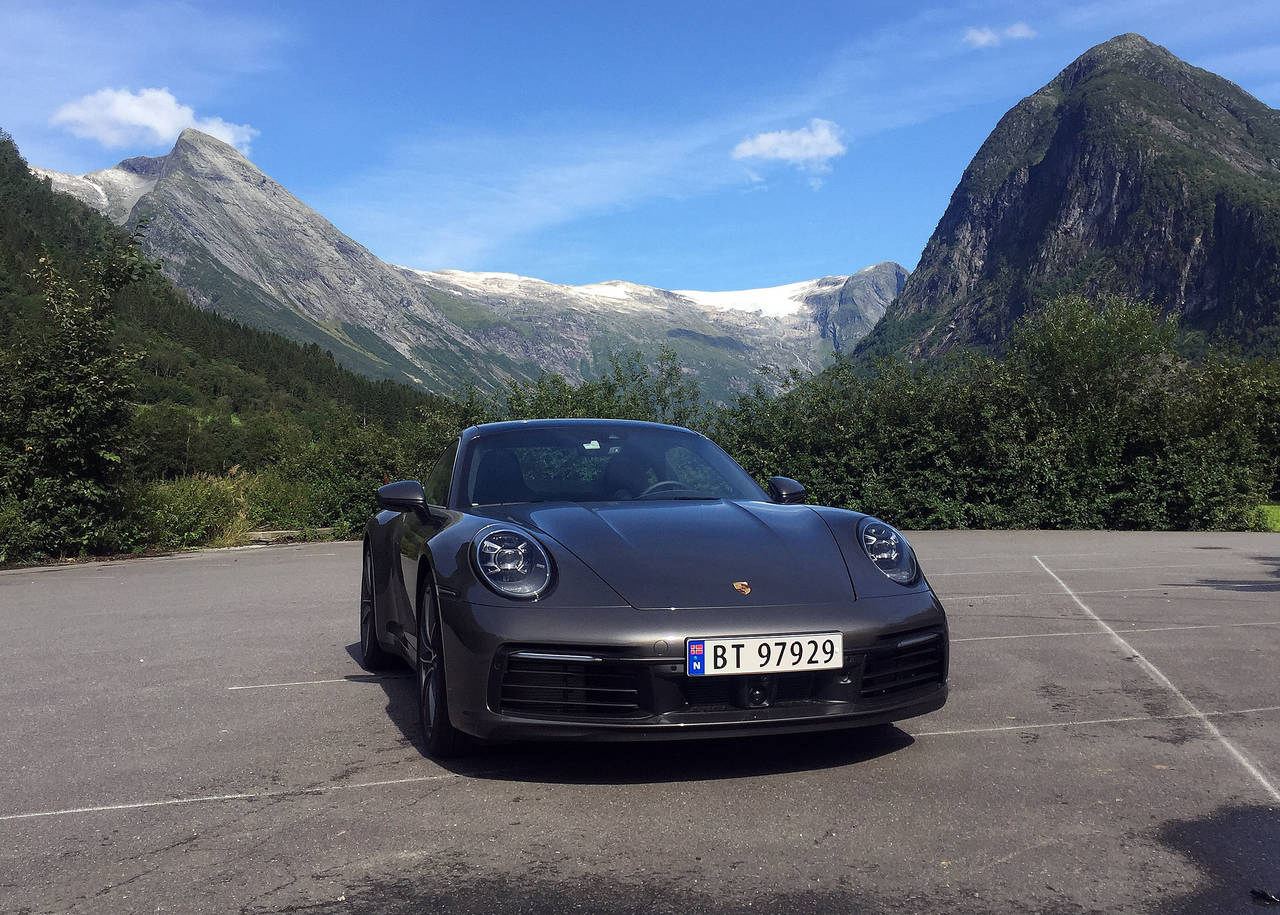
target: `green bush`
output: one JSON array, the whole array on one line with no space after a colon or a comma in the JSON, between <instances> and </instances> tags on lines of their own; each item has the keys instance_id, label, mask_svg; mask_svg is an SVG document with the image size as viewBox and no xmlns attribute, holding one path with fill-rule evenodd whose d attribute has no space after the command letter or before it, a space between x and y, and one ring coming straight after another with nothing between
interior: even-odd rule
<instances>
[{"instance_id":1,"label":"green bush","mask_svg":"<svg viewBox=\"0 0 1280 915\"><path fill-rule=\"evenodd\" d=\"M1005 360L970 353L935 361L884 360L869 374L865 366L845 361L814 378L794 378L790 389L775 399L758 390L717 414L713 436L759 480L780 472L805 482L813 501L876 513L895 523L916 528L1008 527L1190 529L1256 527L1257 507L1273 483L1275 420L1268 401L1276 392L1266 368L1216 357L1192 364L1176 353L1176 326L1146 303L1067 296L1019 324Z\"/></svg>"},{"instance_id":2,"label":"green bush","mask_svg":"<svg viewBox=\"0 0 1280 915\"><path fill-rule=\"evenodd\" d=\"M328 519L321 517L313 506L311 489L306 482L295 479L287 479L277 470L273 469L246 477L243 483L244 509L249 528L255 530L293 530L325 526Z\"/></svg>"},{"instance_id":3,"label":"green bush","mask_svg":"<svg viewBox=\"0 0 1280 915\"><path fill-rule=\"evenodd\" d=\"M388 480L403 476L421 476L424 468L405 459L399 440L388 435L379 427L336 427L331 427L314 442L282 457L275 470L283 479L303 484L307 487L310 526L333 526L343 521L349 528L361 526L374 511L376 488ZM423 459L427 463L436 456Z\"/></svg>"},{"instance_id":4,"label":"green bush","mask_svg":"<svg viewBox=\"0 0 1280 915\"><path fill-rule=\"evenodd\" d=\"M616 353L610 355L610 371L575 387L558 375L545 373L532 383L510 382L502 396L478 403L473 393L458 418L488 421L553 417L609 418L653 421L698 428L706 424L710 411L703 401L698 384L683 373L674 350L663 344L656 362L651 368L639 351L624 355Z\"/></svg>"},{"instance_id":5,"label":"green bush","mask_svg":"<svg viewBox=\"0 0 1280 915\"><path fill-rule=\"evenodd\" d=\"M10 562L27 558L36 554L33 542L34 530L20 502L12 498L0 499L0 563Z\"/></svg>"},{"instance_id":6,"label":"green bush","mask_svg":"<svg viewBox=\"0 0 1280 915\"><path fill-rule=\"evenodd\" d=\"M222 478L205 475L195 475L172 481L155 482L146 487L139 502L138 516L147 544L165 549L177 549L231 543L247 529L243 512L242 483L234 478Z\"/></svg>"},{"instance_id":7,"label":"green bush","mask_svg":"<svg viewBox=\"0 0 1280 915\"><path fill-rule=\"evenodd\" d=\"M135 248L109 249L89 262L81 276L69 276L46 251L27 278L43 299L37 319L19 324L7 346L0 347L0 499L10 517L24 518L28 530L7 534L4 555L16 559L117 551L130 545L133 536L126 524L126 458L131 448L131 359L113 340L112 294L142 274L145 270Z\"/></svg>"}]
</instances>

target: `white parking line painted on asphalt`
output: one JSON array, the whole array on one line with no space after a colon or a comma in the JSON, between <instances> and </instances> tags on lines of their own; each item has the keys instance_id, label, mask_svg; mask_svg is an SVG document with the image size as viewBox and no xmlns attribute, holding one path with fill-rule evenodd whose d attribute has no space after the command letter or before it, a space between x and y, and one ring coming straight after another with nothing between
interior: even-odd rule
<instances>
[{"instance_id":1,"label":"white parking line painted on asphalt","mask_svg":"<svg viewBox=\"0 0 1280 915\"><path fill-rule=\"evenodd\" d=\"M86 806L0 815L0 822L16 821L74 815L236 801L248 801L295 796L321 795L345 791L446 780L462 777L464 773L443 772L428 775L314 787L273 789L260 791L138 801L114 804ZM1209 717L1224 717L1280 711L1280 706L1258 707L1205 713L1198 710L1179 715L1137 716L1036 723L916 732L910 735L915 738L1007 733L1040 729L1066 728L1080 726L1188 719L1207 721ZM479 777L500 776L507 770L496 769L466 774ZM1226 741L1213 726L1213 731L1220 740Z\"/></svg>"},{"instance_id":2,"label":"white parking line painted on asphalt","mask_svg":"<svg viewBox=\"0 0 1280 915\"><path fill-rule=\"evenodd\" d=\"M400 675L355 675L336 678L261 684L227 686L227 690L231 691L250 690L339 683L368 683L392 680L410 679L410 674Z\"/></svg>"},{"instance_id":3,"label":"white parking line painted on asphalt","mask_svg":"<svg viewBox=\"0 0 1280 915\"><path fill-rule=\"evenodd\" d=\"M1257 782L1276 803L1280 803L1280 790L1269 779L1266 774L1222 733L1206 714L1190 701L1170 679L1101 618L1085 603L1079 598L1065 582L1036 555L1034 559L1050 575L1085 614L1110 634L1113 641L1125 654L1133 657L1149 676L1175 696L1188 710L1221 744L1228 752Z\"/></svg>"},{"instance_id":4,"label":"white parking line painted on asphalt","mask_svg":"<svg viewBox=\"0 0 1280 915\"><path fill-rule=\"evenodd\" d=\"M1076 567L1063 569L1064 572L1095 572L1128 571L1151 569L1187 568L1186 562L1176 564L1154 564L1148 565ZM975 570L931 572L925 576L930 579L944 577L975 575L1009 575L1035 573L1037 569L1026 569L990 570ZM1258 565L1254 561L1249 560L1238 563L1242 565Z\"/></svg>"},{"instance_id":5,"label":"white parking line painted on asphalt","mask_svg":"<svg viewBox=\"0 0 1280 915\"><path fill-rule=\"evenodd\" d=\"M1226 624L1209 624L1135 628L1117 630L1126 634L1191 630L1211 630L1233 628L1280 626L1280 621L1257 622ZM1022 639L1080 636L1097 636L1108 635L1105 631L1096 629L1087 631L1039 633L953 638L949 639L952 643L961 642L992 641Z\"/></svg>"},{"instance_id":6,"label":"white parking line painted on asphalt","mask_svg":"<svg viewBox=\"0 0 1280 915\"><path fill-rule=\"evenodd\" d=\"M1128 566L1091 566L1063 568L1062 572L1089 572L1128 571L1150 569L1188 569L1188 563L1181 563L1132 565ZM1243 559L1233 556L1226 556L1218 559L1213 568L1217 569L1233 565L1240 566L1258 566L1257 561L1250 559Z\"/></svg>"},{"instance_id":7,"label":"white parking line painted on asphalt","mask_svg":"<svg viewBox=\"0 0 1280 915\"><path fill-rule=\"evenodd\" d=\"M963 562L969 566L980 560L989 559L1009 559L1009 552L993 553L932 553L918 548L916 551L926 565L950 561ZM1053 552L1046 552L1039 554L1054 559L1100 556L1113 557L1117 554L1115 550L1057 553ZM1159 556L1170 554L1191 553L1203 555L1206 547L1153 548L1145 551L1149 556ZM914 535L910 532L906 532L910 540ZM1028 534L1033 532L1022 532Z\"/></svg>"},{"instance_id":8,"label":"white parking line painted on asphalt","mask_svg":"<svg viewBox=\"0 0 1280 915\"><path fill-rule=\"evenodd\" d=\"M0 815L0 822L90 813L131 810L160 807L294 796L319 795L347 790L363 789L458 778L460 773L447 772L430 775L358 783L290 789L277 789L255 792L200 796L61 809L14 814ZM486 775L499 773L482 773Z\"/></svg>"},{"instance_id":9,"label":"white parking line painted on asphalt","mask_svg":"<svg viewBox=\"0 0 1280 915\"><path fill-rule=\"evenodd\" d=\"M1082 595L1096 595L1153 592L1166 592L1172 596L1191 591L1221 591L1221 585L1171 584L1153 587L1098 589L1076 592ZM968 595L970 594L948 594L944 592L939 595L945 602L959 602L969 600L986 600L1052 596L1058 592L1042 591L1032 591ZM1233 593L1257 593L1270 590L1275 586L1269 583L1257 583L1241 582L1233 584ZM1218 602L1232 602L1231 598L1218 596L1211 598L1199 597L1200 601L1211 600Z\"/></svg>"},{"instance_id":10,"label":"white parking line painted on asphalt","mask_svg":"<svg viewBox=\"0 0 1280 915\"><path fill-rule=\"evenodd\" d=\"M1222 717L1280 711L1280 706L1267 706L1244 709L1203 713L1188 713L1173 715L1145 716L1134 716L1057 722L994 726L919 732L912 734L913 738L994 733L1042 729L1065 728L1079 726L1173 720L1197 719L1211 717Z\"/></svg>"}]
</instances>

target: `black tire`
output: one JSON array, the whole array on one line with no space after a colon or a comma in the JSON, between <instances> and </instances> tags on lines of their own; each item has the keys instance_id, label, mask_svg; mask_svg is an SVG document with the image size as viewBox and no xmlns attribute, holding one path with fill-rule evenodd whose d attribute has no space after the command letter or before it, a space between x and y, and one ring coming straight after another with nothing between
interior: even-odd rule
<instances>
[{"instance_id":1,"label":"black tire","mask_svg":"<svg viewBox=\"0 0 1280 915\"><path fill-rule=\"evenodd\" d=\"M452 723L448 708L439 614L431 590L428 585L424 590L419 602L416 668L419 704L419 718L426 755L433 758L443 759L465 755L475 749L475 739L457 729Z\"/></svg>"},{"instance_id":2,"label":"black tire","mask_svg":"<svg viewBox=\"0 0 1280 915\"><path fill-rule=\"evenodd\" d=\"M359 614L360 618L360 663L368 671L378 671L386 669L394 660L379 644L376 633L375 596L372 550L366 545L363 552L363 563Z\"/></svg>"}]
</instances>

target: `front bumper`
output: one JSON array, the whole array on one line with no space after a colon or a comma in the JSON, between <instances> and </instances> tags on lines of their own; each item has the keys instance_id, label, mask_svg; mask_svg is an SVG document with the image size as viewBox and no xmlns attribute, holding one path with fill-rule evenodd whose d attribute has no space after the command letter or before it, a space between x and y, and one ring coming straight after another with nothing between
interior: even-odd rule
<instances>
[{"instance_id":1,"label":"front bumper","mask_svg":"<svg viewBox=\"0 0 1280 915\"><path fill-rule=\"evenodd\" d=\"M905 719L941 708L947 697L948 640L945 613L929 591L917 591L890 598L871 598L844 605L667 611L609 610L557 610L528 605L496 607L442 600L446 672L451 720L463 730L487 739L664 740L823 730L865 726ZM838 670L693 678L685 676L684 639L837 631L844 632L844 666Z\"/></svg>"}]
</instances>

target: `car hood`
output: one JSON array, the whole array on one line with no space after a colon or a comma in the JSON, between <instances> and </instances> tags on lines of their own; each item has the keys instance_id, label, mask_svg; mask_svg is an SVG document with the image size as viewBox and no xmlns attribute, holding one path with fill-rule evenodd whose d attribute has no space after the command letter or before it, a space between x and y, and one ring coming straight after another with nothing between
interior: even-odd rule
<instances>
[{"instance_id":1,"label":"car hood","mask_svg":"<svg viewBox=\"0 0 1280 915\"><path fill-rule=\"evenodd\" d=\"M719 500L507 505L501 514L541 533L582 560L629 603L639 609L753 607L848 601L854 598L849 573L833 534L819 515L806 507ZM742 594L734 585L746 582L750 593Z\"/></svg>"}]
</instances>

